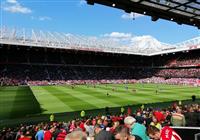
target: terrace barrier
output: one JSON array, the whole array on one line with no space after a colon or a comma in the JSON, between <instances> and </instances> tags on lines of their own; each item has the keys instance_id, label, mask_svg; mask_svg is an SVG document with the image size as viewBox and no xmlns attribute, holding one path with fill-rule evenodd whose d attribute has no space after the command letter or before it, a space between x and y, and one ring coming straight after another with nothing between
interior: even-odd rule
<instances>
[{"instance_id":1,"label":"terrace barrier","mask_svg":"<svg viewBox=\"0 0 200 140\"><path fill-rule=\"evenodd\" d=\"M200 127L174 127L176 126L172 127L177 133L181 136L182 140L200 140Z\"/></svg>"}]
</instances>

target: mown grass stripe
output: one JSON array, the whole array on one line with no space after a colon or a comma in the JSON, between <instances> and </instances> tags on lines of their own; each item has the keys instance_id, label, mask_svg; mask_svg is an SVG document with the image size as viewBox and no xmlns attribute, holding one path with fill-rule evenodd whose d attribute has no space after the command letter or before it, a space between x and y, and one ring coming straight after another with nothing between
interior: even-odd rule
<instances>
[{"instance_id":1,"label":"mown grass stripe","mask_svg":"<svg viewBox=\"0 0 200 140\"><path fill-rule=\"evenodd\" d=\"M127 94L124 93L112 92L109 91L103 88L101 88L97 86L96 88L92 88L92 87L88 90L92 91L92 95L96 96L97 97L105 98L105 99L115 103L119 105L117 106L123 105L127 105L131 103L132 103L133 100L129 97L127 97ZM83 91L86 88L82 86L81 87ZM107 93L109 93L109 96L107 96ZM124 96L123 96L124 94L126 95Z\"/></svg>"},{"instance_id":2,"label":"mown grass stripe","mask_svg":"<svg viewBox=\"0 0 200 140\"><path fill-rule=\"evenodd\" d=\"M87 90L93 91L92 92L91 91L92 95L100 98L104 98L104 99L109 101L112 102L113 102L119 106L122 105L127 104L125 105L129 104L131 104L129 103L133 101L129 98L126 98L125 100L124 96L120 96L124 94L118 95L120 94L110 92L110 90L108 93L108 90L101 89L100 87L93 88L92 87ZM86 89L86 87L82 86L81 85L82 90ZM109 95L110 96L107 96L107 92Z\"/></svg>"},{"instance_id":3,"label":"mown grass stripe","mask_svg":"<svg viewBox=\"0 0 200 140\"><path fill-rule=\"evenodd\" d=\"M50 87L40 86L33 86L35 87L31 87L32 91L33 91L36 98L40 104L42 109L43 113L44 114L48 113L63 112L67 110L70 111L75 111L69 107L52 94L50 91L46 90L47 87L47 89ZM54 92L56 91L51 91Z\"/></svg>"},{"instance_id":4,"label":"mown grass stripe","mask_svg":"<svg viewBox=\"0 0 200 140\"><path fill-rule=\"evenodd\" d=\"M4 88L3 91L0 91L0 112L0 119L5 117L10 118L15 118L28 115L29 114L33 114L38 113L40 112L40 108L39 104L35 98L29 87L25 86L26 87L22 87L18 86L20 87L12 87ZM4 97L5 95L9 95L6 97ZM3 95L4 99L3 97L2 99L2 94ZM13 90L10 90L11 89Z\"/></svg>"},{"instance_id":5,"label":"mown grass stripe","mask_svg":"<svg viewBox=\"0 0 200 140\"><path fill-rule=\"evenodd\" d=\"M155 97L151 94L146 94L144 91L145 96L146 97L140 96L144 93L140 91L139 93L138 90L139 89L133 88L137 90L138 91L134 92L129 89L130 90L124 90L126 89L122 90L123 89L119 90L118 87L115 91L111 91L114 92L118 93L118 91L121 95L125 95L123 96L119 96L122 98L129 100L131 99L134 103L134 104L141 103L142 100L144 103L148 103L148 96L150 96L152 101L157 101L161 100L159 99L155 96ZM101 89L107 90L107 88L103 87ZM154 99L155 100L152 100L152 96ZM110 87L109 88L110 90Z\"/></svg>"},{"instance_id":6,"label":"mown grass stripe","mask_svg":"<svg viewBox=\"0 0 200 140\"><path fill-rule=\"evenodd\" d=\"M51 87L47 87L55 91L55 92L51 94L59 99L65 104L71 108L75 111L85 109L91 109L98 108L97 106L89 102L87 98L83 98L80 96L81 94L82 93L78 94L77 95L77 91L73 91L70 89L66 87L60 86L49 86ZM75 101L75 104L68 102L69 101L64 98L68 96L71 96L71 101L72 99L74 103ZM61 94L56 94L59 93ZM61 95L63 96L58 96Z\"/></svg>"},{"instance_id":7,"label":"mown grass stripe","mask_svg":"<svg viewBox=\"0 0 200 140\"><path fill-rule=\"evenodd\" d=\"M86 100L87 100L91 103L96 105L94 106L97 106L99 108L105 107L102 105L108 105L114 107L114 106L118 106L118 104L116 104L105 99L104 100L104 95L103 97L101 92L99 95L101 96L94 96L93 94L97 92L98 91L92 91L89 89L85 89L81 87L83 86L76 86L75 89L74 88L72 92L79 92L79 94L83 96L85 99ZM62 88L67 88L65 87L64 87Z\"/></svg>"}]
</instances>

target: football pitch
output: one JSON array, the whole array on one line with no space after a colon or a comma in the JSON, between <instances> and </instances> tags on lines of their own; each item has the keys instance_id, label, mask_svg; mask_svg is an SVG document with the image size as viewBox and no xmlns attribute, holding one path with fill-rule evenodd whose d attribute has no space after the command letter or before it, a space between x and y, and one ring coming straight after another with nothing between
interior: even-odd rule
<instances>
[{"instance_id":1,"label":"football pitch","mask_svg":"<svg viewBox=\"0 0 200 140\"><path fill-rule=\"evenodd\" d=\"M118 107L130 105L145 104L152 103L156 103L181 100L186 100L191 99L191 95L196 95L197 98L200 98L200 87L178 86L173 85L153 84L103 84L101 85L96 85L95 87L92 85L77 85L73 87L68 85L58 86L35 86L27 87L29 86L7 87L0 87L0 120L12 118L22 117L27 115L42 114L46 114L66 112L72 112L76 111L85 110L98 109L108 107Z\"/></svg>"}]
</instances>

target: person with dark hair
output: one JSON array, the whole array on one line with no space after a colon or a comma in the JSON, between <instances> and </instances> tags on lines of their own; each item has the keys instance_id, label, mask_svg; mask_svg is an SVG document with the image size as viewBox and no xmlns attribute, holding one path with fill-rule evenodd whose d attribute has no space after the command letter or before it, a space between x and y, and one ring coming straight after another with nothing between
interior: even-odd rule
<instances>
[{"instance_id":1,"label":"person with dark hair","mask_svg":"<svg viewBox=\"0 0 200 140\"><path fill-rule=\"evenodd\" d=\"M92 121L93 120L89 119L84 123L84 129L85 127L86 131L90 137L94 136L94 126L92 125Z\"/></svg>"},{"instance_id":2,"label":"person with dark hair","mask_svg":"<svg viewBox=\"0 0 200 140\"><path fill-rule=\"evenodd\" d=\"M144 123L145 120L140 111L139 110L136 114L135 118L137 123L141 124L145 124Z\"/></svg>"},{"instance_id":3,"label":"person with dark hair","mask_svg":"<svg viewBox=\"0 0 200 140\"><path fill-rule=\"evenodd\" d=\"M21 132L20 138L17 140L31 140L33 138L30 136L30 132L25 129Z\"/></svg>"},{"instance_id":4,"label":"person with dark hair","mask_svg":"<svg viewBox=\"0 0 200 140\"><path fill-rule=\"evenodd\" d=\"M119 126L115 129L115 139L118 140L142 140L139 136L135 135L131 136L133 135L130 135L129 130L130 129L124 126L121 125Z\"/></svg>"},{"instance_id":5,"label":"person with dark hair","mask_svg":"<svg viewBox=\"0 0 200 140\"><path fill-rule=\"evenodd\" d=\"M114 135L113 137L112 133L110 133L110 132L103 129L102 129L101 125L95 125L94 129L95 135L94 140L115 140Z\"/></svg>"},{"instance_id":6,"label":"person with dark hair","mask_svg":"<svg viewBox=\"0 0 200 140\"><path fill-rule=\"evenodd\" d=\"M49 130L45 131L44 132L44 140L51 140L53 136L53 134L55 131L55 127L51 127Z\"/></svg>"},{"instance_id":7,"label":"person with dark hair","mask_svg":"<svg viewBox=\"0 0 200 140\"><path fill-rule=\"evenodd\" d=\"M168 126L163 127L160 131L157 127L153 126L150 125L147 132L148 132L149 137L154 140L182 140L180 136L171 128Z\"/></svg>"},{"instance_id":8,"label":"person with dark hair","mask_svg":"<svg viewBox=\"0 0 200 140\"><path fill-rule=\"evenodd\" d=\"M197 111L194 111L193 107L189 107L187 112L185 112L184 116L185 114L186 126L191 126L189 127L194 126L199 126L198 123L198 115L200 118L200 116Z\"/></svg>"},{"instance_id":9,"label":"person with dark hair","mask_svg":"<svg viewBox=\"0 0 200 140\"><path fill-rule=\"evenodd\" d=\"M56 140L64 140L67 134L66 130L62 128L61 130L60 128L61 132L57 135Z\"/></svg>"}]
</instances>

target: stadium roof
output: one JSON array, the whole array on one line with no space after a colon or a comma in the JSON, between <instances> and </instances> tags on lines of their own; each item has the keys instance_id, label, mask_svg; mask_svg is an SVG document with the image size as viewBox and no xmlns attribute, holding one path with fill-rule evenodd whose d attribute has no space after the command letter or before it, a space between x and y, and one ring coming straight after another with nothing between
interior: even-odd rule
<instances>
[{"instance_id":1,"label":"stadium roof","mask_svg":"<svg viewBox=\"0 0 200 140\"><path fill-rule=\"evenodd\" d=\"M88 4L92 5L96 3L116 8L121 9L128 13L129 13L133 12L151 16L152 21L157 21L159 18L164 19L175 22L178 24L185 24L195 26L199 29L200 29L200 0L86 0Z\"/></svg>"},{"instance_id":2,"label":"stadium roof","mask_svg":"<svg viewBox=\"0 0 200 140\"><path fill-rule=\"evenodd\" d=\"M134 37L128 44L124 44L118 40L118 41L105 37L91 37L80 35L76 35L63 33L53 32L47 32L31 30L9 28L3 27L5 28L0 28L0 45L6 44L9 45L20 46L35 47L60 49L79 50L88 51L101 52L114 53L125 54L142 55L149 56L158 55L177 52L198 49L200 49L200 36L180 43L174 44L168 44L160 42L154 38L150 36Z\"/></svg>"}]
</instances>

